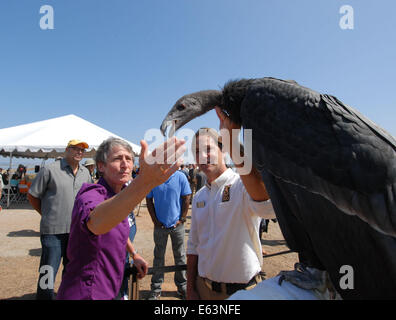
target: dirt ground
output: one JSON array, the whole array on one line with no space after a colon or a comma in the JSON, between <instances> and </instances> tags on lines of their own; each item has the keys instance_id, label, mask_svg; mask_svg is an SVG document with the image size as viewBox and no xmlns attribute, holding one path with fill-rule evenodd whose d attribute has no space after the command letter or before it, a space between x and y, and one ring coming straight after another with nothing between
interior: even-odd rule
<instances>
[{"instance_id":1,"label":"dirt ground","mask_svg":"<svg viewBox=\"0 0 396 320\"><path fill-rule=\"evenodd\" d=\"M21 300L31 300L35 298L41 249L39 229L40 216L27 204L19 204L0 211L0 299ZM134 243L135 247L146 260L151 268L153 261L153 226L144 201L143 200L137 219L137 232ZM262 270L266 273L267 278L277 275L280 270L291 270L297 260L297 254L289 253L265 258ZM288 250L277 223L270 222L268 232L263 234L262 239L263 250L270 254ZM171 300L178 299L176 292L176 287L173 282L173 273L166 273L164 283L162 287L162 300ZM151 276L147 275L140 283L140 299L145 299L149 293ZM171 244L169 239L166 254L166 266L174 266ZM61 266L55 282L55 292L58 288L61 280ZM190 227L189 215L186 224L186 244Z\"/></svg>"}]
</instances>

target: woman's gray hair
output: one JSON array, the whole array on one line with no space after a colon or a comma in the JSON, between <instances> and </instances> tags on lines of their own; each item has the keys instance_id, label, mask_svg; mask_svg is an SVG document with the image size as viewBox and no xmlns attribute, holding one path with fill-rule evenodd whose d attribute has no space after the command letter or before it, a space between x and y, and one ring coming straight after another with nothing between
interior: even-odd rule
<instances>
[{"instance_id":1,"label":"woman's gray hair","mask_svg":"<svg viewBox=\"0 0 396 320\"><path fill-rule=\"evenodd\" d=\"M112 137L110 137L102 142L98 148L96 152L95 158L95 162L98 163L98 162L107 163L107 158L110 152L114 146L120 146L127 150L127 151L131 153L133 160L135 156L135 155L132 148L130 144L124 140L118 138Z\"/></svg>"}]
</instances>

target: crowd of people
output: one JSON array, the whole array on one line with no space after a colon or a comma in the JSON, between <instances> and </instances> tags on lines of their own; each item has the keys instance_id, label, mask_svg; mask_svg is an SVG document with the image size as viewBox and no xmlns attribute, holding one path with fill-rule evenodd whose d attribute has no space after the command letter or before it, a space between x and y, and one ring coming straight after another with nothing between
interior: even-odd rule
<instances>
[{"instance_id":1,"label":"crowd of people","mask_svg":"<svg viewBox=\"0 0 396 320\"><path fill-rule=\"evenodd\" d=\"M3 196L4 181L3 178L3 170L4 169L0 168L0 201ZM0 211L2 208L1 203L0 205Z\"/></svg>"},{"instance_id":2,"label":"crowd of people","mask_svg":"<svg viewBox=\"0 0 396 320\"><path fill-rule=\"evenodd\" d=\"M0 193L2 202L6 202L8 192L9 192L17 196L20 192L28 190L27 189L30 185L30 181L28 180L26 175L27 169L24 165L20 164L15 171L11 171L11 169L4 170L0 167ZM20 190L22 186L26 188L26 190ZM10 188L6 188L7 185ZM0 209L2 209L1 204Z\"/></svg>"},{"instance_id":3,"label":"crowd of people","mask_svg":"<svg viewBox=\"0 0 396 320\"><path fill-rule=\"evenodd\" d=\"M184 141L172 137L152 152L163 155L163 164L146 161L149 154L147 143L142 139L138 168L134 167L135 155L130 145L119 138L109 138L99 146L94 159L88 159L82 164L88 144L81 140L72 140L67 143L64 157L42 168L33 181L28 193L28 201L40 215L40 237L42 248L37 286L37 299L121 299L127 297L127 283L124 271L131 262L137 267L139 279L148 273L148 263L134 247L133 242L137 229L133 209L145 198L153 226L154 254L153 269L163 266L168 236L171 240L175 265L187 265L187 271L175 271L174 281L181 299L226 299L239 290L252 288L263 280L261 271L262 255L259 232L262 219L274 219L274 212L266 190L258 172L254 167L248 175L238 175L238 166L232 170L225 164L225 153L231 151L225 149L216 130L202 127L193 138L192 149L196 159L204 159L202 163L185 165L181 161L185 150ZM43 267L50 267L54 281L61 262L63 266L62 280L56 296L52 285L48 287ZM155 271L151 280L151 291L148 298L154 300L160 297L164 274ZM191 204L191 225L186 246L184 241L186 219ZM221 122L221 128L234 129L230 123ZM176 162L169 164L167 160L175 158Z\"/></svg>"}]
</instances>

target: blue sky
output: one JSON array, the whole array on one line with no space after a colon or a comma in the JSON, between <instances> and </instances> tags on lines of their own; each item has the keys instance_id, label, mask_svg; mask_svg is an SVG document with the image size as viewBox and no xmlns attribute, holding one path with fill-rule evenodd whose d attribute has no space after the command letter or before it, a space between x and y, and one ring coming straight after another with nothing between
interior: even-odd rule
<instances>
[{"instance_id":1,"label":"blue sky","mask_svg":"<svg viewBox=\"0 0 396 320\"><path fill-rule=\"evenodd\" d=\"M392 0L321 0L198 0L147 0L143 1L121 0L56 0L2 0L0 6L0 128L71 114L79 116L138 144L148 129L157 128L170 108L180 96L197 90L221 88L228 79L270 76L295 80L301 84L323 93L329 93L355 108L396 137L396 85L395 74L396 48L395 21L396 2ZM39 11L42 5L51 5L54 10L54 30L41 30L38 24L42 15ZM354 30L340 29L340 7L347 4L354 8ZM202 126L218 127L216 113L212 112L194 121L187 127L195 130Z\"/></svg>"}]
</instances>

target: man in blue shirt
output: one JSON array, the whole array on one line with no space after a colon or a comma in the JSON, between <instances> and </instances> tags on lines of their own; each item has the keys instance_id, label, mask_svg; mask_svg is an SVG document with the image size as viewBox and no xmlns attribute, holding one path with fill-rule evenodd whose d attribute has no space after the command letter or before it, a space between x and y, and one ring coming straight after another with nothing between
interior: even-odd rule
<instances>
[{"instance_id":1,"label":"man in blue shirt","mask_svg":"<svg viewBox=\"0 0 396 320\"><path fill-rule=\"evenodd\" d=\"M171 239L175 265L181 265L186 264L186 258L184 242L185 231L184 224L188 210L191 191L189 183L185 175L181 171L176 171L166 182L154 188L146 197L147 208L154 224L154 241L155 243L153 268L164 266L165 255L168 237L168 235ZM151 291L148 300L158 299L161 294L161 286L164 280L164 273L154 273L151 282ZM186 296L186 274L184 270L175 272L174 280L178 289L178 293L184 300Z\"/></svg>"}]
</instances>

